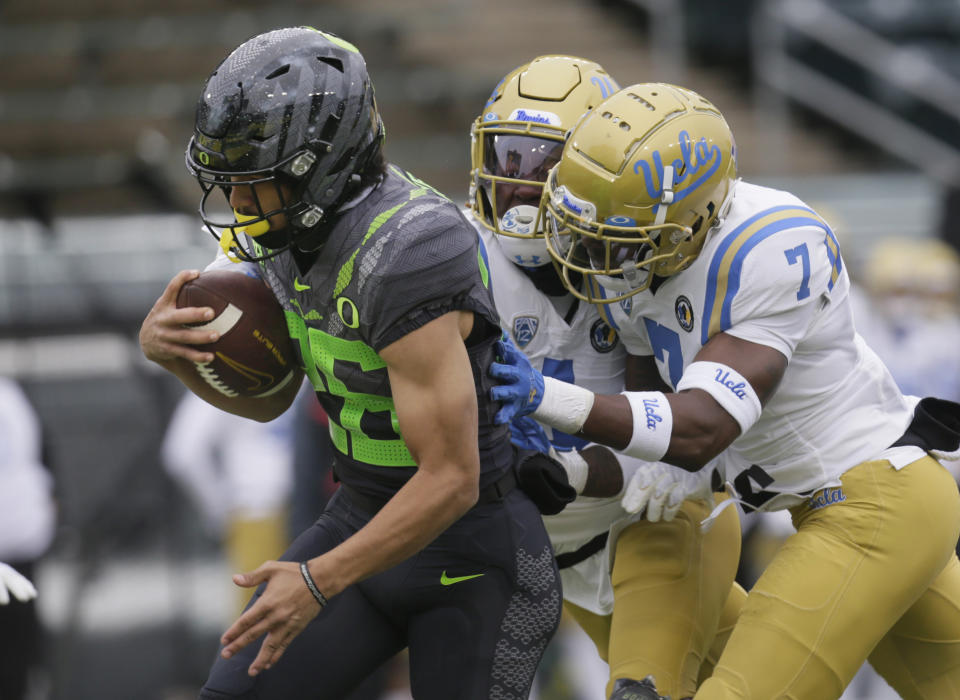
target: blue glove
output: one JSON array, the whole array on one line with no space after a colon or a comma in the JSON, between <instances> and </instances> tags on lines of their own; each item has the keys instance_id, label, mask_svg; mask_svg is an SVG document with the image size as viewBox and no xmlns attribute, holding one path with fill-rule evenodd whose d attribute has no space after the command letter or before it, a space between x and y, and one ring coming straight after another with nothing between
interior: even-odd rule
<instances>
[{"instance_id":1,"label":"blue glove","mask_svg":"<svg viewBox=\"0 0 960 700\"><path fill-rule=\"evenodd\" d=\"M501 380L500 384L491 388L490 395L492 399L504 403L494 419L497 424L509 423L517 416L525 416L535 411L542 401L544 390L544 382L542 373L533 367L528 358L506 337L497 342L497 360L490 365L489 374L496 379Z\"/></svg>"},{"instance_id":2,"label":"blue glove","mask_svg":"<svg viewBox=\"0 0 960 700\"><path fill-rule=\"evenodd\" d=\"M513 444L521 449L545 453L549 452L551 444L542 426L535 420L528 416L517 416L511 421L510 426Z\"/></svg>"}]
</instances>

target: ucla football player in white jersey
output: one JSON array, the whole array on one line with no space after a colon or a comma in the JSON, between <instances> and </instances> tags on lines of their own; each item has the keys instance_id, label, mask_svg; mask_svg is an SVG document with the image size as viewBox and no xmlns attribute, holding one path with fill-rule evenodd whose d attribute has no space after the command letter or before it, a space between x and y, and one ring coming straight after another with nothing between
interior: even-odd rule
<instances>
[{"instance_id":1,"label":"ucla football player in white jersey","mask_svg":"<svg viewBox=\"0 0 960 700\"><path fill-rule=\"evenodd\" d=\"M664 464L638 493L637 514L629 516L620 504L624 482L642 462L564 432L547 428L549 439L532 419L520 418L514 425L515 443L531 449L550 450L567 470L570 482L581 496L558 514L544 516L561 572L566 609L591 637L611 671L606 695L625 699L646 675L653 675L664 690L677 698L693 694L700 671L709 671L709 655L722 645L722 633L711 650L718 626L729 631L746 594L733 584L739 555L739 523L733 508L704 536L697 526L713 507L708 479ZM597 63L572 56L543 55L509 73L496 87L472 129L472 185L468 216L476 225L491 277L491 287L505 333L543 374L569 381L603 394L624 390L626 352L616 333L595 307L567 291L552 265L542 231L534 225L544 181L550 168L558 162L567 132L583 114L619 88ZM683 497L698 490L700 499Z\"/></svg>"},{"instance_id":2,"label":"ucla football player in white jersey","mask_svg":"<svg viewBox=\"0 0 960 700\"><path fill-rule=\"evenodd\" d=\"M937 460L957 455L960 444L960 406L940 399L903 397L884 365L855 332L849 298L849 280L834 232L820 216L792 194L738 181L734 137L720 112L699 94L667 84L638 84L623 89L594 108L570 133L560 161L547 178L540 213L546 221L548 248L568 289L581 300L602 305L628 352L628 376L638 377L646 390L600 395L540 373L512 346L501 347L505 361L492 369L506 383L492 392L506 402L500 419L526 414L566 432L603 443L652 463L660 459L694 472L719 460L727 487L746 508L789 511L797 531L784 544L751 591L712 676L696 691L695 700L736 698L814 700L837 699L866 659L903 697L929 700L960 697L960 567L954 550L960 531L960 498L954 478ZM625 491L625 506L648 468L642 465ZM659 699L658 690L649 686L635 697Z\"/></svg>"}]
</instances>

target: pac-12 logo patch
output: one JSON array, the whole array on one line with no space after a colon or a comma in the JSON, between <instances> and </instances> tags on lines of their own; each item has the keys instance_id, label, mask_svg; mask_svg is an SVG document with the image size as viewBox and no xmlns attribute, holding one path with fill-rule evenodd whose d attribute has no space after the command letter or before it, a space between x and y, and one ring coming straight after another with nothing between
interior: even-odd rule
<instances>
[{"instance_id":1,"label":"pac-12 logo patch","mask_svg":"<svg viewBox=\"0 0 960 700\"><path fill-rule=\"evenodd\" d=\"M694 326L694 317L692 304L687 297L681 295L676 299L675 306L675 311L676 317L681 328L687 332L691 332Z\"/></svg>"},{"instance_id":2,"label":"pac-12 logo patch","mask_svg":"<svg viewBox=\"0 0 960 700\"><path fill-rule=\"evenodd\" d=\"M532 341L536 334L539 326L539 319L531 316L522 316L514 319L513 326L513 333L514 339L518 347L523 349Z\"/></svg>"},{"instance_id":3,"label":"pac-12 logo patch","mask_svg":"<svg viewBox=\"0 0 960 700\"><path fill-rule=\"evenodd\" d=\"M592 325L590 333L592 347L599 353L607 353L611 351L616 347L618 340L618 334L606 322L601 319L597 319Z\"/></svg>"}]
</instances>

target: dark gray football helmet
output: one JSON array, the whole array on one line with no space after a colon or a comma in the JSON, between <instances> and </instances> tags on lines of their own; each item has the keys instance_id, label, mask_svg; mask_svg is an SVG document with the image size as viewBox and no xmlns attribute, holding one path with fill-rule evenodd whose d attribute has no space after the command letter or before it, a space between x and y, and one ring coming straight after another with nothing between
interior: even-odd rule
<instances>
[{"instance_id":1,"label":"dark gray football helmet","mask_svg":"<svg viewBox=\"0 0 960 700\"><path fill-rule=\"evenodd\" d=\"M227 253L249 260L266 259L292 246L313 251L323 243L322 226L340 206L358 192L362 173L380 158L384 132L364 58L353 45L331 34L308 27L278 29L251 38L232 51L207 80L197 107L194 133L186 152L186 164L203 189L199 215ZM232 187L251 187L265 182L274 183L279 204L266 211L256 196L256 214L235 211L210 203L211 193L220 188L229 200ZM287 225L281 230L270 230L269 217L283 215ZM237 235L243 233L251 237L255 245L245 248Z\"/></svg>"}]
</instances>

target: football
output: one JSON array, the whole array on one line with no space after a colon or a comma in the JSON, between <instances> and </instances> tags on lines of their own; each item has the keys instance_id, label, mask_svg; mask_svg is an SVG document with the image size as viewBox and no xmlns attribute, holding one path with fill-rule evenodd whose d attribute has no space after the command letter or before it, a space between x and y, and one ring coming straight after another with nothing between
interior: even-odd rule
<instances>
[{"instance_id":1,"label":"football","mask_svg":"<svg viewBox=\"0 0 960 700\"><path fill-rule=\"evenodd\" d=\"M216 314L212 320L191 326L220 332L220 340L195 347L215 354L210 363L195 363L196 370L206 383L227 397L266 397L280 390L295 376L296 357L283 310L271 291L262 280L239 271L210 269L184 285L177 296L178 308L210 306Z\"/></svg>"}]
</instances>

